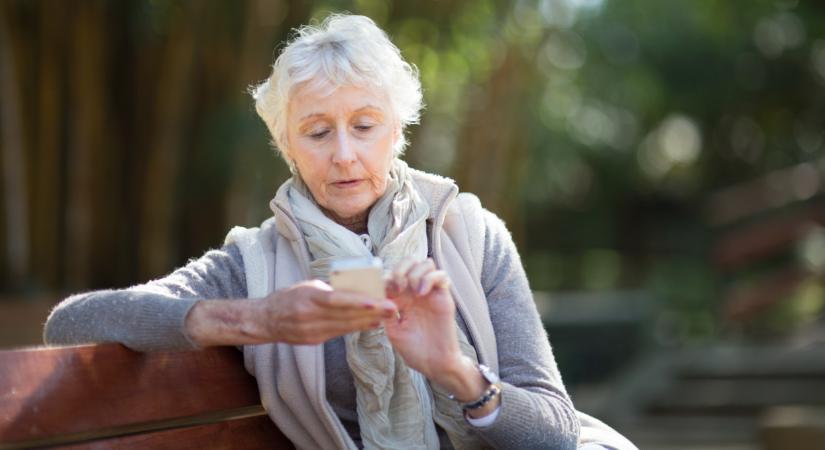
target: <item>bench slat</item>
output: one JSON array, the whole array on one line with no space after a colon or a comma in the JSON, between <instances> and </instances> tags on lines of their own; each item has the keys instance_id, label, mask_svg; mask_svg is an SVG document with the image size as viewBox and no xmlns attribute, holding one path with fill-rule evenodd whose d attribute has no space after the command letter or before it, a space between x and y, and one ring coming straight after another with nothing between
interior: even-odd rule
<instances>
[{"instance_id":1,"label":"bench slat","mask_svg":"<svg viewBox=\"0 0 825 450\"><path fill-rule=\"evenodd\" d=\"M220 449L270 449L281 450L294 449L293 445L280 433L267 416L261 416L219 423L116 438L91 442L75 445L57 447L62 450L141 450L149 448L159 450L195 449L199 450Z\"/></svg>"},{"instance_id":2,"label":"bench slat","mask_svg":"<svg viewBox=\"0 0 825 450\"><path fill-rule=\"evenodd\" d=\"M104 345L0 351L0 442L6 443L32 440L193 416L260 405L255 379L244 370L241 353L233 348L212 348L194 352L138 353L117 344Z\"/></svg>"}]
</instances>

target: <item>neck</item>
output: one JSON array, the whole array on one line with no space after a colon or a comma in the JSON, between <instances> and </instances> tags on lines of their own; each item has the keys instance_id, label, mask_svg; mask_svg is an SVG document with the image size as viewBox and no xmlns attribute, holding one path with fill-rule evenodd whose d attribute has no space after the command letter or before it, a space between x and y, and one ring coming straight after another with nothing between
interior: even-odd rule
<instances>
[{"instance_id":1,"label":"neck","mask_svg":"<svg viewBox=\"0 0 825 450\"><path fill-rule=\"evenodd\" d=\"M340 225L357 234L363 234L368 232L368 226L367 228L369 210L365 211L354 216L344 218L337 215L333 212L325 209L323 211L327 216Z\"/></svg>"}]
</instances>

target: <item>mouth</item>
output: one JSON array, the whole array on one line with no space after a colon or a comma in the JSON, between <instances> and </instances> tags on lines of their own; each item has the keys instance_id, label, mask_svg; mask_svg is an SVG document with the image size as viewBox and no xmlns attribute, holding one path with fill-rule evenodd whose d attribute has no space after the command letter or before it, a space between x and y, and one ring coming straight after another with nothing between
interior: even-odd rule
<instances>
[{"instance_id":1,"label":"mouth","mask_svg":"<svg viewBox=\"0 0 825 450\"><path fill-rule=\"evenodd\" d=\"M356 187L360 185L364 181L360 179L348 179L346 180L340 180L332 183L333 186L340 189L346 189Z\"/></svg>"}]
</instances>

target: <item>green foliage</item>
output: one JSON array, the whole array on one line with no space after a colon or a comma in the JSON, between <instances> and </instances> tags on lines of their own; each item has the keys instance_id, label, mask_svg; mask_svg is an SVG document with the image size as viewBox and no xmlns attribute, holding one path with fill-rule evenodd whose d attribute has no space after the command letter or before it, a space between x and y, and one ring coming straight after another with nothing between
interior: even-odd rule
<instances>
[{"instance_id":1,"label":"green foliage","mask_svg":"<svg viewBox=\"0 0 825 450\"><path fill-rule=\"evenodd\" d=\"M179 134L182 148L179 201L193 218L179 218L185 240L175 254L191 256L219 241L227 223L212 224L202 237L195 232L216 203L228 212L218 219L254 223L267 213L265 205L275 186L289 174L270 149L268 132L255 115L244 88L266 77L273 48L289 36L289 28L344 11L368 15L386 30L406 58L420 70L427 109L420 125L410 130L412 145L406 156L414 166L467 180L464 189L507 193L497 203L484 198L485 204L504 216L518 241L533 287L550 290L649 289L680 340L716 334L724 286L712 263L713 242L723 230L707 223L708 200L721 189L744 183L789 166L822 158L825 130L825 11L814 2L759 0L738 3L703 0L500 0L456 1L328 0L316 2L246 2L150 0L100 3L100 27L113 36L105 54L108 80L116 80L109 103L125 133L137 139L120 145L125 153L150 146L156 101L167 94L153 90L165 76L174 77L164 56L182 42L195 42L194 79L181 83L192 88L191 122ZM29 2L12 2L21 36L36 36L19 44L26 55L47 48L36 18L45 8ZM797 312L812 317L823 292L807 287ZM815 174L799 198L808 199L825 180ZM144 176L137 170L129 176L140 181ZM742 275L726 274L725 284Z\"/></svg>"},{"instance_id":2,"label":"green foliage","mask_svg":"<svg viewBox=\"0 0 825 450\"><path fill-rule=\"evenodd\" d=\"M797 289L782 298L769 308L764 311L753 320L746 324L745 329L748 333L764 338L769 338L786 333L788 329L795 329L812 323L825 312L825 287L821 281L810 279L801 284Z\"/></svg>"}]
</instances>

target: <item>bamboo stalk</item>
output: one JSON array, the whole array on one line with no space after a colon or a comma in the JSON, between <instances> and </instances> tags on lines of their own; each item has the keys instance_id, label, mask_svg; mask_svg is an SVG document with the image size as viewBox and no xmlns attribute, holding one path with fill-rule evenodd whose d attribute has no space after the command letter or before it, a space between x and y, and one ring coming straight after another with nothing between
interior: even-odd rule
<instances>
[{"instance_id":1,"label":"bamboo stalk","mask_svg":"<svg viewBox=\"0 0 825 450\"><path fill-rule=\"evenodd\" d=\"M28 192L26 178L27 170L24 157L23 108L20 96L21 86L18 77L19 65L14 53L11 23L7 6L0 4L0 98L0 133L2 137L3 197L5 223L6 261L10 285L19 287L25 282L30 265Z\"/></svg>"},{"instance_id":2,"label":"bamboo stalk","mask_svg":"<svg viewBox=\"0 0 825 450\"><path fill-rule=\"evenodd\" d=\"M155 98L154 142L149 146L142 203L141 226L141 240L139 246L139 276L143 279L155 277L171 269L176 259L177 239L176 225L179 219L175 208L179 195L177 188L179 178L182 174L182 150L186 142L185 135L191 126L193 103L193 85L196 78L195 67L195 55L197 43L197 30L193 25L201 22L201 2L188 3L175 13L159 67L160 73Z\"/></svg>"},{"instance_id":3,"label":"bamboo stalk","mask_svg":"<svg viewBox=\"0 0 825 450\"><path fill-rule=\"evenodd\" d=\"M70 103L69 132L69 151L67 160L68 178L67 214L66 283L70 289L89 288L93 277L95 247L107 245L103 236L96 234L102 216L98 213L100 193L106 186L101 183L105 142L104 133L106 119L105 112L105 61L104 13L100 2L79 2L72 34L71 62L69 69Z\"/></svg>"},{"instance_id":4,"label":"bamboo stalk","mask_svg":"<svg viewBox=\"0 0 825 450\"><path fill-rule=\"evenodd\" d=\"M61 78L65 69L65 62L61 56L66 50L64 37L66 30L64 18L66 13L63 2L56 2L48 7L40 9L40 42L37 84L37 139L35 157L30 160L36 167L33 178L32 229L33 265L38 268L36 275L48 286L58 286L60 276L62 253L60 246L61 216L65 213L63 209L61 181L65 174L60 168L64 138L62 125L65 118L62 114L61 109L64 98L61 86Z\"/></svg>"},{"instance_id":5,"label":"bamboo stalk","mask_svg":"<svg viewBox=\"0 0 825 450\"><path fill-rule=\"evenodd\" d=\"M244 33L241 42L240 55L235 85L242 86L257 83L268 75L269 67L272 63L272 47L283 19L283 4L264 0L254 0L247 3L243 29ZM250 171L259 166L256 162L268 157L275 158L274 152L266 152L262 149L250 147L248 138L238 141L232 154L237 156L234 160L227 197L227 225L237 223L252 224L261 205L254 204L258 199L255 195L257 178L249 176ZM252 102L251 98L244 96L242 102Z\"/></svg>"}]
</instances>

